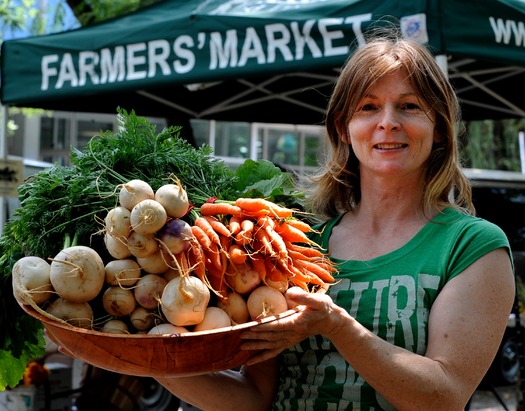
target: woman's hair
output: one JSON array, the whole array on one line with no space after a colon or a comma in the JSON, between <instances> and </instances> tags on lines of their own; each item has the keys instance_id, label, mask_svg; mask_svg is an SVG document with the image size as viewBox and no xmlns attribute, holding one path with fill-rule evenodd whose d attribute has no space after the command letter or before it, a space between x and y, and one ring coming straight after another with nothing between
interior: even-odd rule
<instances>
[{"instance_id":1,"label":"woman's hair","mask_svg":"<svg viewBox=\"0 0 525 411\"><path fill-rule=\"evenodd\" d=\"M426 47L413 41L396 36L382 36L370 39L366 44L355 51L343 68L330 99L326 116L326 128L327 138L331 145L331 153L320 173L312 177L313 182L309 199L311 209L320 216L328 218L353 209L360 200L361 192L359 173L359 163L351 147L347 142L348 125L356 110L358 103L381 78L402 69L406 71L417 94L435 114L436 121L435 125L439 139L434 145L427 161L423 199L423 210L438 210L445 206L453 207L474 214L474 208L472 204L470 183L461 170L456 135L460 120L460 109L456 94L444 73Z\"/></svg>"}]
</instances>

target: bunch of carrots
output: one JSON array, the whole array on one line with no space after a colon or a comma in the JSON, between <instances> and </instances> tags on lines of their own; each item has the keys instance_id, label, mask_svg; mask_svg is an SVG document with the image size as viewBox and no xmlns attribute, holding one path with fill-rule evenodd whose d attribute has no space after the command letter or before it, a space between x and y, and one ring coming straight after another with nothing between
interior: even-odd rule
<instances>
[{"instance_id":1,"label":"bunch of carrots","mask_svg":"<svg viewBox=\"0 0 525 411\"><path fill-rule=\"evenodd\" d=\"M194 236L192 247L189 248L187 261L183 262L221 298L227 295L228 279L235 275L237 271L247 266L252 268L259 273L262 283L273 286L283 291L290 286L298 286L309 291L319 288L324 288L334 281L335 266L313 241L306 234L313 230L310 225L295 217L293 210L260 198L240 198L233 202L207 202L202 205L191 229Z\"/></svg>"}]
</instances>

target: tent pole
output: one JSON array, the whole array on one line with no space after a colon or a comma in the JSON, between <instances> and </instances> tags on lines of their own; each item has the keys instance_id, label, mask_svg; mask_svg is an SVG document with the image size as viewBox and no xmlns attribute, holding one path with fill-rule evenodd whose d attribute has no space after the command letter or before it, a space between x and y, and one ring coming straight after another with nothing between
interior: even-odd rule
<instances>
[{"instance_id":1,"label":"tent pole","mask_svg":"<svg viewBox=\"0 0 525 411\"><path fill-rule=\"evenodd\" d=\"M8 115L7 106L0 104L1 112L1 116L2 124L0 128L0 159L7 160L7 131ZM2 196L0 200L0 235L2 234L6 222L7 206L7 202L8 200L6 196Z\"/></svg>"},{"instance_id":2,"label":"tent pole","mask_svg":"<svg viewBox=\"0 0 525 411\"><path fill-rule=\"evenodd\" d=\"M447 56L443 54L442 54L434 56L437 63L441 69L445 74L448 78L448 63Z\"/></svg>"}]
</instances>

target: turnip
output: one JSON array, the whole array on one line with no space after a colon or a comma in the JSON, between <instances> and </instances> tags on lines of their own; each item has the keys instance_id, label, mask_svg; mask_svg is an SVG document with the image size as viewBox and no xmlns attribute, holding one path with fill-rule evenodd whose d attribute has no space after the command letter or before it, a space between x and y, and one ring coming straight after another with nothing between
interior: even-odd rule
<instances>
[{"instance_id":1,"label":"turnip","mask_svg":"<svg viewBox=\"0 0 525 411\"><path fill-rule=\"evenodd\" d=\"M246 263L244 264L238 264L234 266L235 270L233 275L226 276L228 284L232 287L232 289L240 294L247 294L251 292L260 285L261 279L259 273L255 270L251 264Z\"/></svg>"},{"instance_id":2,"label":"turnip","mask_svg":"<svg viewBox=\"0 0 525 411\"><path fill-rule=\"evenodd\" d=\"M160 187L155 193L155 200L162 204L166 210L168 215L173 218L182 218L188 212L189 206L189 202L186 190L182 186L180 180L177 179L176 184L167 184Z\"/></svg>"},{"instance_id":3,"label":"turnip","mask_svg":"<svg viewBox=\"0 0 525 411\"><path fill-rule=\"evenodd\" d=\"M74 246L63 249L52 260L50 268L50 280L53 287L59 296L68 301L78 303L90 301L96 297L102 289L105 279L105 271L103 261L97 252L91 248L84 246Z\"/></svg>"},{"instance_id":4,"label":"turnip","mask_svg":"<svg viewBox=\"0 0 525 411\"><path fill-rule=\"evenodd\" d=\"M147 274L138 281L134 289L134 295L135 299L139 305L147 309L153 309L157 307L167 283L167 281L161 276L153 274Z\"/></svg>"},{"instance_id":5,"label":"turnip","mask_svg":"<svg viewBox=\"0 0 525 411\"><path fill-rule=\"evenodd\" d=\"M190 331L186 328L181 326L176 326L170 323L163 323L158 325L151 328L147 334L154 335L175 335L187 333Z\"/></svg>"},{"instance_id":6,"label":"turnip","mask_svg":"<svg viewBox=\"0 0 525 411\"><path fill-rule=\"evenodd\" d=\"M139 279L141 275L141 268L135 260L131 259L118 259L108 262L105 266L105 282L110 285L114 286L118 285L122 287L134 285Z\"/></svg>"},{"instance_id":7,"label":"turnip","mask_svg":"<svg viewBox=\"0 0 525 411\"><path fill-rule=\"evenodd\" d=\"M50 264L42 258L35 256L26 256L17 260L13 266L12 273L13 294L15 298L19 303L27 305L41 304L49 300L53 295L53 288L50 279Z\"/></svg>"},{"instance_id":8,"label":"turnip","mask_svg":"<svg viewBox=\"0 0 525 411\"><path fill-rule=\"evenodd\" d=\"M233 324L241 324L247 322L250 318L250 316L245 299L238 293L233 291L230 291L227 296L227 298L219 300L217 304L218 307L223 309L229 316Z\"/></svg>"},{"instance_id":9,"label":"turnip","mask_svg":"<svg viewBox=\"0 0 525 411\"><path fill-rule=\"evenodd\" d=\"M85 302L76 303L67 301L59 297L50 303L46 310L47 313L52 316L64 321L73 326L81 328L91 329L93 324L93 311L89 303Z\"/></svg>"},{"instance_id":10,"label":"turnip","mask_svg":"<svg viewBox=\"0 0 525 411\"><path fill-rule=\"evenodd\" d=\"M136 260L139 265L146 273L155 274L162 274L169 269L168 261L171 257L166 255L160 247L159 250L153 254L145 257L137 257Z\"/></svg>"},{"instance_id":11,"label":"turnip","mask_svg":"<svg viewBox=\"0 0 525 411\"><path fill-rule=\"evenodd\" d=\"M138 179L134 179L122 185L119 194L119 202L121 206L126 208L131 211L135 205L142 201L146 199L154 199L154 192L150 185L146 182Z\"/></svg>"},{"instance_id":12,"label":"turnip","mask_svg":"<svg viewBox=\"0 0 525 411\"><path fill-rule=\"evenodd\" d=\"M131 212L126 207L118 206L108 211L104 221L105 223L105 228L107 233L115 237L124 239L127 238L131 230L130 216Z\"/></svg>"},{"instance_id":13,"label":"turnip","mask_svg":"<svg viewBox=\"0 0 525 411\"><path fill-rule=\"evenodd\" d=\"M105 311L109 314L115 317L121 317L132 313L136 306L136 301L133 292L129 289L125 289L118 286L113 286L107 288L102 297L102 304Z\"/></svg>"},{"instance_id":14,"label":"turnip","mask_svg":"<svg viewBox=\"0 0 525 411\"><path fill-rule=\"evenodd\" d=\"M288 304L284 294L274 288L264 285L262 285L251 292L247 300L247 306L252 320L257 320L282 313L288 309Z\"/></svg>"},{"instance_id":15,"label":"turnip","mask_svg":"<svg viewBox=\"0 0 525 411\"><path fill-rule=\"evenodd\" d=\"M193 237L191 226L183 220L175 218L168 221L157 233L157 237L161 244L169 250L174 255L189 249L191 243L190 241Z\"/></svg>"},{"instance_id":16,"label":"turnip","mask_svg":"<svg viewBox=\"0 0 525 411\"><path fill-rule=\"evenodd\" d=\"M152 199L146 199L135 205L131 211L130 220L132 230L140 234L146 235L150 235L155 233L163 227L167 220L167 213L163 206L158 202Z\"/></svg>"},{"instance_id":17,"label":"turnip","mask_svg":"<svg viewBox=\"0 0 525 411\"><path fill-rule=\"evenodd\" d=\"M107 250L112 257L116 259L122 259L130 257L131 253L126 243L126 238L114 237L107 232L104 236L104 242Z\"/></svg>"},{"instance_id":18,"label":"turnip","mask_svg":"<svg viewBox=\"0 0 525 411\"><path fill-rule=\"evenodd\" d=\"M136 330L141 331L146 331L150 329L154 326L155 319L155 315L153 311L145 308L141 306L137 306L134 310L130 315L130 320L131 324Z\"/></svg>"},{"instance_id":19,"label":"turnip","mask_svg":"<svg viewBox=\"0 0 525 411\"><path fill-rule=\"evenodd\" d=\"M127 239L127 246L130 252L133 256L142 258L147 257L153 254L159 250L159 244L156 239L155 235L145 235L132 231Z\"/></svg>"},{"instance_id":20,"label":"turnip","mask_svg":"<svg viewBox=\"0 0 525 411\"><path fill-rule=\"evenodd\" d=\"M170 267L166 272L162 273L162 277L168 282L177 277L180 276L181 272L179 269L179 268L174 267Z\"/></svg>"},{"instance_id":21,"label":"turnip","mask_svg":"<svg viewBox=\"0 0 525 411\"><path fill-rule=\"evenodd\" d=\"M129 334L128 326L127 325L124 321L116 319L111 319L104 323L103 327L101 329L102 332L118 334Z\"/></svg>"},{"instance_id":22,"label":"turnip","mask_svg":"<svg viewBox=\"0 0 525 411\"><path fill-rule=\"evenodd\" d=\"M204 316L203 321L194 327L194 331L202 331L222 328L231 326L231 321L229 315L225 311L218 307L210 306L206 308Z\"/></svg>"},{"instance_id":23,"label":"turnip","mask_svg":"<svg viewBox=\"0 0 525 411\"><path fill-rule=\"evenodd\" d=\"M186 326L198 324L203 321L205 311L208 305L210 298L210 292L208 287L197 277L186 275L180 275L182 276L172 279L166 286L162 294L161 303L161 309L167 320L171 323L178 326Z\"/></svg>"}]
</instances>

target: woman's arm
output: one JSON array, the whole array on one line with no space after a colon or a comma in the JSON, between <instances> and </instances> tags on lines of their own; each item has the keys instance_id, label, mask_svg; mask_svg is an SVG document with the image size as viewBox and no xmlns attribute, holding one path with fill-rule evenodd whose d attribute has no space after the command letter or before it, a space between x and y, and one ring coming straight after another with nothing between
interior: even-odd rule
<instances>
[{"instance_id":1,"label":"woman's arm","mask_svg":"<svg viewBox=\"0 0 525 411\"><path fill-rule=\"evenodd\" d=\"M502 248L487 254L475 262L445 286L434 303L429 316L429 336L426 356L418 355L384 341L363 327L343 309L333 304L327 296L310 295L305 293L293 294L296 303L308 306L305 310L295 315L246 331L243 337L247 339L243 346L247 349L264 348L268 350L253 361L268 358L310 335L323 334L333 342L338 350L360 375L397 409L404 410L462 410L489 367L496 353L504 332L515 295L515 282L508 252Z\"/></svg>"},{"instance_id":2,"label":"woman's arm","mask_svg":"<svg viewBox=\"0 0 525 411\"><path fill-rule=\"evenodd\" d=\"M157 378L157 381L173 394L184 401L206 411L225 411L238 410L255 411L259 410L264 411L270 409L276 391L278 374L278 360L274 358L267 361L248 367L244 367L239 371L232 370L191 377L181 377Z\"/></svg>"}]
</instances>

